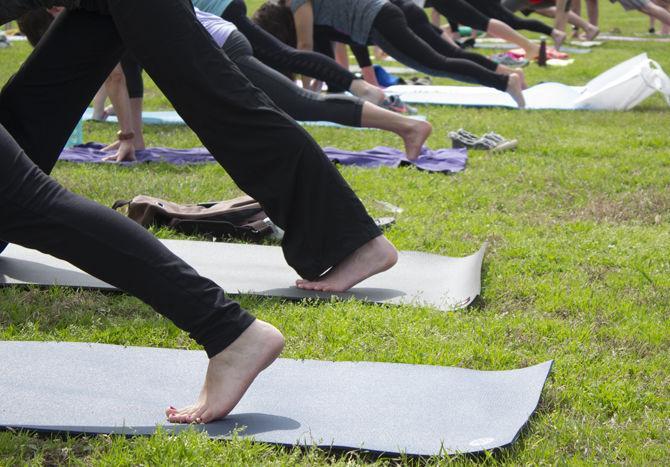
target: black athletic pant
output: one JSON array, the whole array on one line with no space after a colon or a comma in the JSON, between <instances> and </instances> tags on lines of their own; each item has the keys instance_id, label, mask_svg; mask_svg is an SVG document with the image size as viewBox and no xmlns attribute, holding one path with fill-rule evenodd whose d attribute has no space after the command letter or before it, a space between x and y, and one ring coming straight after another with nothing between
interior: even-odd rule
<instances>
[{"instance_id":1,"label":"black athletic pant","mask_svg":"<svg viewBox=\"0 0 670 467\"><path fill-rule=\"evenodd\" d=\"M212 282L200 276L189 266L173 254L145 229L118 213L67 191L42 171L29 158L0 124L0 238L29 248L36 249L67 261L98 278L138 297L171 320L204 347L211 358L230 344L255 320L235 302L228 300L221 289Z\"/></svg>"},{"instance_id":2,"label":"black athletic pant","mask_svg":"<svg viewBox=\"0 0 670 467\"><path fill-rule=\"evenodd\" d=\"M498 65L480 55L463 52L455 53L456 48L439 45L440 51L431 46L438 43L435 37L445 44L450 45L439 36L430 25L424 11L418 9L429 27L420 27L418 31L414 32L419 18L412 14L408 19L399 7L391 3L386 3L381 9L374 21L370 37L372 43L379 46L387 53L401 63L429 75L446 77L469 83L475 83L505 91L508 83L509 76L492 72ZM485 67L469 59L461 58L470 55L480 57L490 63ZM411 11L408 5L407 9Z\"/></svg>"},{"instance_id":3,"label":"black athletic pant","mask_svg":"<svg viewBox=\"0 0 670 467\"><path fill-rule=\"evenodd\" d=\"M481 54L464 51L459 47L450 43L442 38L443 31L432 24L424 10L419 7L411 0L389 0L400 9L407 19L410 29L431 47L443 56L450 58L465 59L478 64L490 71L495 71L499 65Z\"/></svg>"},{"instance_id":4,"label":"black athletic pant","mask_svg":"<svg viewBox=\"0 0 670 467\"><path fill-rule=\"evenodd\" d=\"M236 25L239 31L246 37L253 47L254 56L259 60L269 66L284 73L295 73L311 77L327 83L329 88L344 90L349 90L355 77L352 73L342 67L335 61L319 53L298 50L285 44L263 29L252 22L247 16L247 10L244 0L233 0L223 13L222 17Z\"/></svg>"},{"instance_id":5,"label":"black athletic pant","mask_svg":"<svg viewBox=\"0 0 670 467\"><path fill-rule=\"evenodd\" d=\"M292 81L277 71L262 63L254 57L252 47L248 40L238 31L234 31L228 38L223 46L223 50L249 80L268 95L276 105L296 120L305 121L329 121L349 126L360 127L363 103L360 99L345 95L325 95L300 88Z\"/></svg>"},{"instance_id":6,"label":"black athletic pant","mask_svg":"<svg viewBox=\"0 0 670 467\"><path fill-rule=\"evenodd\" d=\"M521 18L517 16L511 11L504 7L499 0L466 0L475 8L482 13L488 16L499 20L507 24L515 30L526 30L544 34L549 36L553 33L553 28L546 24L540 21Z\"/></svg>"},{"instance_id":7,"label":"black athletic pant","mask_svg":"<svg viewBox=\"0 0 670 467\"><path fill-rule=\"evenodd\" d=\"M126 84L129 96L131 99L136 98L144 98L144 87L142 73L142 67L133 56L127 53L123 57L121 60L122 69L126 80Z\"/></svg>"},{"instance_id":8,"label":"black athletic pant","mask_svg":"<svg viewBox=\"0 0 670 467\"><path fill-rule=\"evenodd\" d=\"M430 0L430 2L426 2L426 7L432 7L449 20L450 25L462 24L481 31L486 31L488 27L491 18L482 13L465 0Z\"/></svg>"},{"instance_id":9,"label":"black athletic pant","mask_svg":"<svg viewBox=\"0 0 670 467\"><path fill-rule=\"evenodd\" d=\"M64 12L0 95L0 121L43 171L50 172L67 140L94 95L121 57L125 46L140 63L187 123L242 190L259 201L272 220L286 232L282 245L287 262L304 278L314 279L381 233L354 193L308 133L282 111L261 91L251 84L217 46L196 18L189 0L97 0L94 4L110 15L77 10Z\"/></svg>"}]
</instances>

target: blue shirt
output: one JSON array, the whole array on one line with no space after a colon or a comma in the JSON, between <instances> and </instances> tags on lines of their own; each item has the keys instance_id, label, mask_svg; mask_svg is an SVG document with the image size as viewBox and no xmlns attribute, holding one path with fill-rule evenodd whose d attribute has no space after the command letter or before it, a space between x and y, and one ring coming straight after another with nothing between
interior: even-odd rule
<instances>
[{"instance_id":1,"label":"blue shirt","mask_svg":"<svg viewBox=\"0 0 670 467\"><path fill-rule=\"evenodd\" d=\"M194 6L202 11L213 14L218 16L222 16L224 11L230 4L233 0L191 0Z\"/></svg>"}]
</instances>

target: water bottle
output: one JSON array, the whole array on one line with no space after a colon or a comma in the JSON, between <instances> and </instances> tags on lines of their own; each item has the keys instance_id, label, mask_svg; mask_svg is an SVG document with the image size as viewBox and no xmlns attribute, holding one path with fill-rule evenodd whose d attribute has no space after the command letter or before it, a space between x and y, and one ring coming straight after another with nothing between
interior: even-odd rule
<instances>
[{"instance_id":1,"label":"water bottle","mask_svg":"<svg viewBox=\"0 0 670 467\"><path fill-rule=\"evenodd\" d=\"M543 37L541 40L540 49L538 57L538 65L542 67L546 66L547 64L547 51L546 38Z\"/></svg>"}]
</instances>

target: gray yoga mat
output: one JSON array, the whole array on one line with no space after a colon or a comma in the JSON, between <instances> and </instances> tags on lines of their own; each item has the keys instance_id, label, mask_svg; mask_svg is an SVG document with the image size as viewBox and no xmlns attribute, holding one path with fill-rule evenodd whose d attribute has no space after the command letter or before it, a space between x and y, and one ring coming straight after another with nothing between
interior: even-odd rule
<instances>
[{"instance_id":1,"label":"gray yoga mat","mask_svg":"<svg viewBox=\"0 0 670 467\"><path fill-rule=\"evenodd\" d=\"M510 371L481 371L437 366L360 362L338 362L279 359L260 375L240 403L229 416L222 420L193 428L205 431L212 437L226 437L237 427L241 436L253 437L257 441L285 445L299 445L359 449L390 454L427 455L479 452L509 445L514 442L536 408L552 362ZM180 406L192 403L199 391L207 363L205 352L72 343L0 342L0 393L0 427L68 433L149 435L159 426L171 432L188 427L166 423L163 409L169 405Z\"/></svg>"},{"instance_id":2,"label":"gray yoga mat","mask_svg":"<svg viewBox=\"0 0 670 467\"><path fill-rule=\"evenodd\" d=\"M380 303L429 306L445 311L463 308L470 304L481 291L481 268L486 245L473 255L462 258L454 258L419 252L400 252L398 264L394 268L364 281L346 293L336 294L300 290L293 285L298 276L285 262L282 251L279 247L243 244L221 243L175 240L162 240L168 248L192 266L202 275L211 279L229 293L282 297L295 299L310 298L329 298L334 295L345 299L352 298ZM0 257L0 285L33 284L43 286L57 285L70 287L100 289L113 289L109 285L85 273L66 262L42 253L11 244Z\"/></svg>"}]
</instances>

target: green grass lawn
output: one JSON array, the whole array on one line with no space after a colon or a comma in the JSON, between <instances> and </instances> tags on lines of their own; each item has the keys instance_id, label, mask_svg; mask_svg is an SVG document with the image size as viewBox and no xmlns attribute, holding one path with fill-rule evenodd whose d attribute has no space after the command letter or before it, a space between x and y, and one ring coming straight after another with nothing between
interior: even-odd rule
<instances>
[{"instance_id":1,"label":"green grass lawn","mask_svg":"<svg viewBox=\"0 0 670 467\"><path fill-rule=\"evenodd\" d=\"M456 366L487 370L511 369L554 359L555 365L537 413L514 447L479 458L430 458L427 463L487 463L538 464L623 463L637 465L667 465L670 461L670 164L670 111L659 96L630 112L576 112L420 107L435 127L428 144L433 148L448 146L447 131L464 127L475 133L493 131L521 140L518 151L501 154L471 152L466 172L450 176L430 174L410 169L340 169L373 214L381 214L373 201L381 198L405 209L388 235L398 248L456 256L472 253L487 239L491 245L484 263L482 296L467 310L445 314L429 308L377 306L353 301L318 303L242 297L241 303L259 317L276 325L288 338L284 357L332 360L362 360ZM213 441L194 433L128 439L117 437L67 438L0 432L0 464L174 464L337 464L394 463L368 457L363 453L339 454L316 450L287 449L241 440ZM135 298L84 291L0 288L0 339L87 341L127 345L196 348L186 335ZM184 202L229 198L240 192L219 166L177 168L164 165L128 167L58 164L52 175L70 190L105 204L142 193ZM577 55L573 66L555 69L527 68L528 82L551 81L582 84L613 65L644 51L670 71L670 44L608 42L587 55ZM320 144L360 150L382 144L399 146L401 140L383 132L310 127L309 131ZM604 1L600 3L603 32L617 27L627 35L647 30L646 18ZM191 130L175 127L147 127L147 144L187 148L200 145ZM0 83L6 81L30 52L26 44L0 51ZM85 129L86 140L111 141L117 128L110 124L87 123ZM147 82L149 109L170 108L168 103L152 83Z\"/></svg>"}]
</instances>

